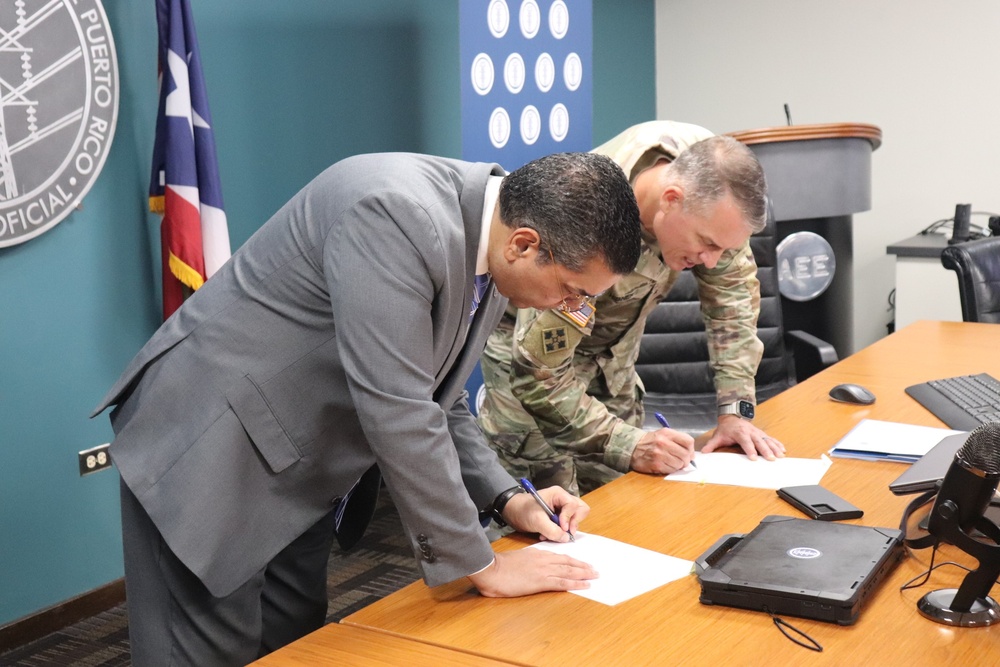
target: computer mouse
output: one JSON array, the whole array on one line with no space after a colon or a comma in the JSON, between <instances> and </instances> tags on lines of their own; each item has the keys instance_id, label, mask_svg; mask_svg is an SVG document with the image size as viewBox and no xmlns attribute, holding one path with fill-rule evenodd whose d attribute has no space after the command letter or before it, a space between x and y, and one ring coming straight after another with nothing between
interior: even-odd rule
<instances>
[{"instance_id":1,"label":"computer mouse","mask_svg":"<svg viewBox=\"0 0 1000 667\"><path fill-rule=\"evenodd\" d=\"M829 396L835 401L862 405L868 405L874 403L876 399L875 395L869 390L857 384L846 383L834 386L829 392Z\"/></svg>"}]
</instances>

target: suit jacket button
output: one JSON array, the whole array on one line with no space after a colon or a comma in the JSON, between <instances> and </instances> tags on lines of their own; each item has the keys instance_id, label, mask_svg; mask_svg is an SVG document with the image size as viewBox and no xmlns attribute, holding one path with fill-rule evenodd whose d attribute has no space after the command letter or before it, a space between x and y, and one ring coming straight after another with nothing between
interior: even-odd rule
<instances>
[{"instance_id":1,"label":"suit jacket button","mask_svg":"<svg viewBox=\"0 0 1000 667\"><path fill-rule=\"evenodd\" d=\"M422 545L427 543L428 539L425 534L419 534L417 539L418 543L422 544Z\"/></svg>"},{"instance_id":2,"label":"suit jacket button","mask_svg":"<svg viewBox=\"0 0 1000 667\"><path fill-rule=\"evenodd\" d=\"M338 506L342 500L342 496L335 496L331 501L331 505L334 506Z\"/></svg>"}]
</instances>

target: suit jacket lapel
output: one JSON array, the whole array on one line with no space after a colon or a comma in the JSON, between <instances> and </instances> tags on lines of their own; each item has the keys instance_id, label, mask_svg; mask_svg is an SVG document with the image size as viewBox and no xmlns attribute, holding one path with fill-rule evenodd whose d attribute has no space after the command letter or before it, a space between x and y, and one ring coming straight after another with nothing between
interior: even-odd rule
<instances>
[{"instance_id":1,"label":"suit jacket lapel","mask_svg":"<svg viewBox=\"0 0 1000 667\"><path fill-rule=\"evenodd\" d=\"M484 296L469 327L460 353L435 393L435 401L444 406L448 406L455 400L482 354L486 339L499 323L507 303L506 297L500 296L491 278Z\"/></svg>"}]
</instances>

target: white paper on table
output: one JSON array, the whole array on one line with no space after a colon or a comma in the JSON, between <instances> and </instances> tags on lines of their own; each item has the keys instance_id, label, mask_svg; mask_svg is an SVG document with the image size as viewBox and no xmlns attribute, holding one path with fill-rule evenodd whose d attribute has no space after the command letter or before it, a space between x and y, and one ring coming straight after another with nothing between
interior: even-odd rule
<instances>
[{"instance_id":1,"label":"white paper on table","mask_svg":"<svg viewBox=\"0 0 1000 667\"><path fill-rule=\"evenodd\" d=\"M863 419L840 440L831 451L831 455L855 458L908 460L912 462L924 455L944 438L962 432L948 429L868 419Z\"/></svg>"},{"instance_id":2,"label":"white paper on table","mask_svg":"<svg viewBox=\"0 0 1000 667\"><path fill-rule=\"evenodd\" d=\"M693 566L692 562L593 534L579 532L574 534L575 542L558 543L554 542L541 542L527 548L537 548L569 556L588 563L598 572L599 578L590 581L590 588L570 592L607 605L615 605L690 574Z\"/></svg>"},{"instance_id":3,"label":"white paper on table","mask_svg":"<svg viewBox=\"0 0 1000 667\"><path fill-rule=\"evenodd\" d=\"M787 457L769 461L759 456L754 462L743 454L720 452L703 453L696 451L694 459L697 468L688 467L665 477L668 481L720 484L754 488L777 489L787 486L809 485L818 484L832 463L829 457L823 455L818 459L811 459Z\"/></svg>"}]
</instances>

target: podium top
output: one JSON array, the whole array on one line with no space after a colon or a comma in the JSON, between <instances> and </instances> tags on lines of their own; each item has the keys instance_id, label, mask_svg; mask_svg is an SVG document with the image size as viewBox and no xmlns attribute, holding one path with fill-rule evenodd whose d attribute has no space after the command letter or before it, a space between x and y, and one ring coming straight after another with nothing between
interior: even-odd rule
<instances>
[{"instance_id":1,"label":"podium top","mask_svg":"<svg viewBox=\"0 0 1000 667\"><path fill-rule=\"evenodd\" d=\"M851 138L860 138L868 140L872 146L873 151L881 145L882 133L881 129L875 125L859 123L827 123L825 124L810 124L783 126L731 132L727 134L747 145L787 141L796 141L822 139Z\"/></svg>"}]
</instances>

